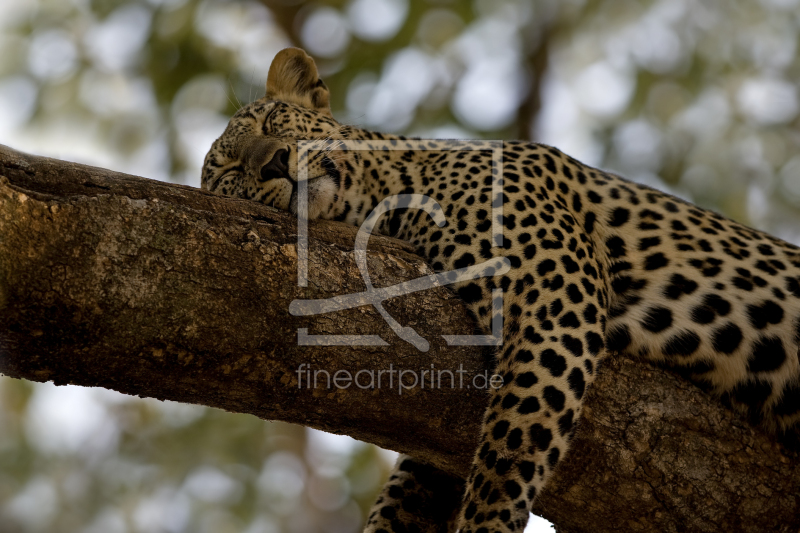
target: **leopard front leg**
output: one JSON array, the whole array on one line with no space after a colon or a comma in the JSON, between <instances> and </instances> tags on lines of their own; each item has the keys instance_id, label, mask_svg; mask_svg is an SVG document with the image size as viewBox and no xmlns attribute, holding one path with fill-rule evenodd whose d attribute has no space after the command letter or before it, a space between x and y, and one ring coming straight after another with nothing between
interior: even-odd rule
<instances>
[{"instance_id":1,"label":"leopard front leg","mask_svg":"<svg viewBox=\"0 0 800 533\"><path fill-rule=\"evenodd\" d=\"M406 455L400 455L389 478L371 509L364 533L414 532L421 533L447 533L452 529L462 497L464 484L462 480Z\"/></svg>"},{"instance_id":2,"label":"leopard front leg","mask_svg":"<svg viewBox=\"0 0 800 533\"><path fill-rule=\"evenodd\" d=\"M505 344L498 356L496 372L504 377L503 386L491 392L490 406L484 417L481 443L474 459L457 525L460 533L522 532L527 522L529 510L536 496L546 484L553 471L565 454L576 423L580 415L583 396L594 375L597 361L604 352L603 332L605 321L598 310L596 298L584 298L579 308L582 312L564 310L558 291L544 303L540 297L530 316L514 313L506 327Z\"/></svg>"}]
</instances>

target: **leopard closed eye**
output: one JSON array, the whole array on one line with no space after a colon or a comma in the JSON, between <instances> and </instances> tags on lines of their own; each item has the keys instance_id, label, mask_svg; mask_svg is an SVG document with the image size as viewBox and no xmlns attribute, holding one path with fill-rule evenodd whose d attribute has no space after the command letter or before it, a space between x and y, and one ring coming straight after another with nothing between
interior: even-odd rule
<instances>
[{"instance_id":1,"label":"leopard closed eye","mask_svg":"<svg viewBox=\"0 0 800 533\"><path fill-rule=\"evenodd\" d=\"M319 77L313 60L300 49L285 49L276 56L270 68L265 97L241 108L206 155L201 187L224 195L250 199L297 213L298 207L298 168L306 165L309 218L334 219L357 225L385 198L411 193L428 196L440 205L449 222L444 228L410 210L382 218L377 230L411 242L437 271L458 269L497 257L506 257L512 269L506 273L463 282L453 286L483 327L490 327L493 290L503 290L503 344L496 354L496 372L503 376L503 387L491 390L478 447L454 528L475 533L523 531L532 503L564 456L598 363L608 352L624 352L677 369L772 432L796 432L800 418L800 363L797 356L800 319L800 248L655 190L583 164L552 147L526 142L502 142L502 193L493 193L493 153L488 150L417 150L412 140L340 124L331 115L328 89ZM365 531L374 533L405 530L399 511L420 470L412 458L402 457L372 511ZM298 141L317 139L332 147L300 161ZM396 150L346 150L344 141L391 142ZM503 216L493 221L492 202L502 202ZM494 236L493 223L502 224L502 237ZM445 523L430 530L447 530Z\"/></svg>"}]
</instances>

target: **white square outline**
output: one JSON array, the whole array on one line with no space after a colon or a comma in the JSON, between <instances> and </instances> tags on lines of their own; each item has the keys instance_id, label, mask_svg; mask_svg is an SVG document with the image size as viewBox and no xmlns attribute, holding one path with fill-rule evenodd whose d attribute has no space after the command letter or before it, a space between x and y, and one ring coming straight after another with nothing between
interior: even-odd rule
<instances>
[{"instance_id":1,"label":"white square outline","mask_svg":"<svg viewBox=\"0 0 800 533\"><path fill-rule=\"evenodd\" d=\"M315 140L297 140L298 161L297 172L298 197L297 212L298 219L297 230L298 287L308 287L308 153L312 151L322 151L330 148L333 143L336 150L359 151L465 151L492 150L492 185L491 240L494 247L502 246L503 240L503 168L503 141L493 140L406 139L374 140L353 139L345 140ZM442 335L448 345L502 345L502 323L503 289L493 289L492 294L492 322L490 335ZM298 328L298 345L304 346L337 345L363 345L384 346L389 344L377 335L308 335L308 328Z\"/></svg>"}]
</instances>

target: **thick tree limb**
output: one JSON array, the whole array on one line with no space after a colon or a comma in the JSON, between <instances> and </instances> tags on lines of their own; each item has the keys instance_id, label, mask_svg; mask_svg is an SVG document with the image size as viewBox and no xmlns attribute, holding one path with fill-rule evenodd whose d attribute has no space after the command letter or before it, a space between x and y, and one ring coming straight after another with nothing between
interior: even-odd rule
<instances>
[{"instance_id":1,"label":"thick tree limb","mask_svg":"<svg viewBox=\"0 0 800 533\"><path fill-rule=\"evenodd\" d=\"M394 370L464 370L464 384L489 367L490 357L479 349L445 347L438 333L470 334L473 327L461 303L443 287L388 301L386 307L401 324L413 327L433 344L427 354L396 338L376 311L367 307L302 319L288 314L289 302L299 298L322 298L365 290L351 251L356 229L332 223L313 223L310 229L310 284L305 290L296 286L297 254L294 217L256 203L222 198L199 190L25 154L0 146L0 372L16 378L106 387L129 394L201 404L345 434L417 456L459 477L467 474L486 398L485 390L450 388L446 377L441 388L417 387L398 393L397 380L376 390L298 387L298 366L327 371ZM572 449L534 510L558 524L561 531L798 531L800 524L800 460L689 384L669 373L617 356L605 364L589 397ZM398 240L373 236L368 259L373 284L378 288L418 277L429 268ZM388 347L297 347L298 328L308 328L310 334L377 333L392 344Z\"/></svg>"}]
</instances>

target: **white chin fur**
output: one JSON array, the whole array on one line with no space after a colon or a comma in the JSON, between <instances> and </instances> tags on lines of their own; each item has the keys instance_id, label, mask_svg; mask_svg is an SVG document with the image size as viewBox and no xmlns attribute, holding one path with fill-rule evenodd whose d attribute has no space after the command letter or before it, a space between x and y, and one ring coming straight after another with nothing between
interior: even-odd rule
<instances>
[{"instance_id":1,"label":"white chin fur","mask_svg":"<svg viewBox=\"0 0 800 533\"><path fill-rule=\"evenodd\" d=\"M311 220L323 217L330 212L329 208L333 203L337 188L332 179L325 176L308 181L308 219ZM297 193L292 193L289 209L292 213L297 214L298 210L298 197Z\"/></svg>"}]
</instances>

